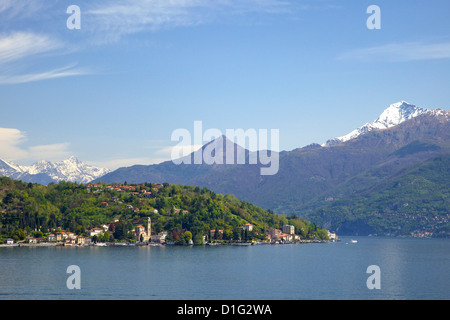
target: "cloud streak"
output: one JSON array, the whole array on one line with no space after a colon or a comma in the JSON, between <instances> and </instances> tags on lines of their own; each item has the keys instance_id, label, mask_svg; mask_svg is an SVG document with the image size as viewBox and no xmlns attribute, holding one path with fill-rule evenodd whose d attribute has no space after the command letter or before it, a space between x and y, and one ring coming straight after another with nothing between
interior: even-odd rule
<instances>
[{"instance_id":1,"label":"cloud streak","mask_svg":"<svg viewBox=\"0 0 450 320\"><path fill-rule=\"evenodd\" d=\"M31 162L44 159L52 161L64 159L70 156L69 148L70 144L68 143L60 143L44 145L39 145L27 147L21 147L27 141L27 137L26 133L18 129L12 128L0 128L0 159L11 161L26 161Z\"/></svg>"},{"instance_id":2,"label":"cloud streak","mask_svg":"<svg viewBox=\"0 0 450 320\"><path fill-rule=\"evenodd\" d=\"M290 4L286 1L272 0L157 0L118 0L112 1L107 4L95 4L87 11L88 23L97 28L94 29L106 36L111 41L117 41L124 35L136 33L142 31L155 31L164 28L185 27L198 25L213 22L219 17L256 12L272 14L279 13L287 13Z\"/></svg>"},{"instance_id":3,"label":"cloud streak","mask_svg":"<svg viewBox=\"0 0 450 320\"><path fill-rule=\"evenodd\" d=\"M376 61L401 62L418 61L425 60L446 59L450 59L450 42L446 42L430 44L419 42L407 42L403 43L395 43L349 51L343 54L338 57L339 60L350 60L367 62Z\"/></svg>"},{"instance_id":4,"label":"cloud streak","mask_svg":"<svg viewBox=\"0 0 450 320\"><path fill-rule=\"evenodd\" d=\"M20 148L19 145L23 143L26 139L25 134L18 129L10 128L0 128L0 159L11 160L24 159L27 155L27 151Z\"/></svg>"},{"instance_id":5,"label":"cloud streak","mask_svg":"<svg viewBox=\"0 0 450 320\"><path fill-rule=\"evenodd\" d=\"M39 73L31 73L20 75L15 74L9 75L4 75L0 76L0 84L19 84L32 82L53 79L75 76L79 76L86 75L91 73L89 70L80 68L75 68L72 66L65 66L67 67L60 68L53 70L46 71Z\"/></svg>"},{"instance_id":6,"label":"cloud streak","mask_svg":"<svg viewBox=\"0 0 450 320\"><path fill-rule=\"evenodd\" d=\"M39 58L46 54L61 54L61 50L66 50L66 46L63 42L44 34L38 34L30 32L24 32L18 31L0 35L0 84L18 84L58 78L85 75L91 72L87 69L76 68L72 65L56 68L35 73L30 73L20 74L18 67L11 63L16 62L28 61L31 59Z\"/></svg>"},{"instance_id":7,"label":"cloud streak","mask_svg":"<svg viewBox=\"0 0 450 320\"><path fill-rule=\"evenodd\" d=\"M53 51L63 47L62 43L45 35L36 34L28 32L14 32L9 34L0 36L0 64L2 64L32 56L42 53Z\"/></svg>"},{"instance_id":8,"label":"cloud streak","mask_svg":"<svg viewBox=\"0 0 450 320\"><path fill-rule=\"evenodd\" d=\"M34 0L0 0L0 14L2 14L2 20L10 20L14 19L15 20L19 18L27 18L35 14L40 10L42 10L46 3L42 1Z\"/></svg>"},{"instance_id":9,"label":"cloud streak","mask_svg":"<svg viewBox=\"0 0 450 320\"><path fill-rule=\"evenodd\" d=\"M90 45L106 44L118 42L122 37L143 31L152 32L165 28L187 27L215 22L225 17L236 16L252 13L277 14L285 13L292 9L292 3L284 0L113 0L108 2L96 1L83 4L82 11L83 22L81 31L86 36L84 41ZM17 67L23 67L33 59L37 59L50 55L61 55L67 53L70 46L66 43L49 34L26 31L11 31L7 33L0 33L0 85L17 84L53 79L91 74L91 70L76 68L72 66L59 67L51 66L40 72L29 72L21 70ZM22 20L34 21L38 15L45 15L50 22L56 11L54 2L48 2L40 0L0 0L0 17L6 24Z\"/></svg>"}]
</instances>

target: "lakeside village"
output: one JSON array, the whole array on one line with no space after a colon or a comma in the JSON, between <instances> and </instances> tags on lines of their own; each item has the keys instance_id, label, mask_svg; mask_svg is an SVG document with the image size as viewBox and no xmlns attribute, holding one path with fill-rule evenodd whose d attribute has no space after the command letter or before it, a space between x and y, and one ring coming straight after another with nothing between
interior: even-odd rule
<instances>
[{"instance_id":1,"label":"lakeside village","mask_svg":"<svg viewBox=\"0 0 450 320\"><path fill-rule=\"evenodd\" d=\"M98 246L145 246L184 245L194 245L191 232L185 231L181 234L176 228L172 232L152 230L152 221L149 216L144 218L135 220L127 232L128 237L124 240L117 237L118 230L123 224L119 219L115 218L108 224L102 224L90 229L75 233L59 227L49 229L46 233L37 229L33 230L25 229L18 232L12 237L0 241L0 247L29 246L62 246L75 247ZM228 239L222 229L214 229L203 235L195 244L208 245L239 245L244 246L262 244L285 244L330 242L340 241L335 232L328 231L328 240L314 238L304 239L296 233L295 226L287 224L280 229L270 228L264 236L260 235L255 239L249 235L254 233L254 225L247 223L239 227L239 235L238 240ZM86 189L90 192L98 193L102 190L117 192L126 192L140 199L151 198L152 192L139 186L124 185L116 186L97 184L87 184ZM101 207L105 208L113 204L123 204L118 197L112 197L110 202L102 202ZM140 209L130 204L125 204L126 210L131 210L139 215ZM171 211L175 214L189 214L189 210L182 210L174 207ZM164 184L154 183L152 191L157 192ZM160 215L158 209L149 208L153 215ZM7 214L4 210L0 213Z\"/></svg>"},{"instance_id":2,"label":"lakeside village","mask_svg":"<svg viewBox=\"0 0 450 320\"><path fill-rule=\"evenodd\" d=\"M114 233L114 229L119 221L115 221L108 225L103 225L87 231L85 235L76 235L72 232L67 232L58 228L54 232L42 237L38 238L30 236L23 240L8 238L5 244L0 244L0 246L104 246L154 246L173 245L178 244L172 241L167 241L168 232L160 232L157 234L151 234L151 220L149 217L147 227L138 224L132 231L134 235L134 239L130 241L100 242L105 236L109 238ZM335 232L329 232L329 240L302 240L300 235L294 234L294 226L290 225L285 225L282 230L271 228L264 241L246 241L242 240L236 241L229 241L223 240L223 230L210 230L209 235L203 235L203 245L238 245L242 246L264 244L282 244L315 243L340 241ZM253 231L253 225L249 223L241 227L243 233ZM190 245L194 245L193 240L189 238L185 244Z\"/></svg>"}]
</instances>

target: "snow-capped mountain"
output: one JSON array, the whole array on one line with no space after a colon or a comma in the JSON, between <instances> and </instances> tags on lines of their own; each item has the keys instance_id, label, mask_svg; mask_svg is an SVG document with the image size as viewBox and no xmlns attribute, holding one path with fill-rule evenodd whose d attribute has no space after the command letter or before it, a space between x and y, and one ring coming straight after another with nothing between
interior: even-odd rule
<instances>
[{"instance_id":1,"label":"snow-capped mountain","mask_svg":"<svg viewBox=\"0 0 450 320\"><path fill-rule=\"evenodd\" d=\"M110 169L99 168L85 164L73 156L68 159L58 162L53 162L42 160L30 166L22 166L2 160L0 160L0 176L6 176L17 180L21 180L27 182L31 182L45 184L52 182L67 181L81 183L87 183L100 177L110 172Z\"/></svg>"},{"instance_id":2,"label":"snow-capped mountain","mask_svg":"<svg viewBox=\"0 0 450 320\"><path fill-rule=\"evenodd\" d=\"M385 129L390 128L420 115L424 113L430 112L434 112L436 110L430 110L410 104L404 101L391 104L374 122L368 123L353 131L346 135L328 140L328 141L321 145L324 146L329 146L338 144L355 138L362 134L366 133L373 130Z\"/></svg>"}]
</instances>

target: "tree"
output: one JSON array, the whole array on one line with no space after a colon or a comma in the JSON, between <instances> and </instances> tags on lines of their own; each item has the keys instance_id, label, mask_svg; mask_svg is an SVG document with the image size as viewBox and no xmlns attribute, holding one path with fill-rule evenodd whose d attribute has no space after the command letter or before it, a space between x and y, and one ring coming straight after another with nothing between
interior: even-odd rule
<instances>
[{"instance_id":1,"label":"tree","mask_svg":"<svg viewBox=\"0 0 450 320\"><path fill-rule=\"evenodd\" d=\"M43 238L44 236L43 232L39 231L37 231L33 233L33 236L36 238Z\"/></svg>"},{"instance_id":2,"label":"tree","mask_svg":"<svg viewBox=\"0 0 450 320\"><path fill-rule=\"evenodd\" d=\"M119 240L123 240L126 239L126 233L127 235L126 228L123 222L121 222L117 224L115 228L114 234L113 234L115 239Z\"/></svg>"},{"instance_id":3,"label":"tree","mask_svg":"<svg viewBox=\"0 0 450 320\"><path fill-rule=\"evenodd\" d=\"M8 192L5 197L4 197L2 202L5 204L9 204L13 202L14 196L14 194L10 192Z\"/></svg>"},{"instance_id":4,"label":"tree","mask_svg":"<svg viewBox=\"0 0 450 320\"><path fill-rule=\"evenodd\" d=\"M324 240L329 240L328 233L326 230L322 229L318 229L317 232L317 236L318 234L319 239Z\"/></svg>"},{"instance_id":5,"label":"tree","mask_svg":"<svg viewBox=\"0 0 450 320\"><path fill-rule=\"evenodd\" d=\"M22 229L18 229L18 230L12 232L11 235L12 238L17 241L18 240L24 240L26 238L26 234L25 233Z\"/></svg>"},{"instance_id":6,"label":"tree","mask_svg":"<svg viewBox=\"0 0 450 320\"><path fill-rule=\"evenodd\" d=\"M241 235L240 230L239 228L234 228L233 231L232 238L235 242L236 241L241 239Z\"/></svg>"},{"instance_id":7,"label":"tree","mask_svg":"<svg viewBox=\"0 0 450 320\"><path fill-rule=\"evenodd\" d=\"M223 232L223 238L226 240L231 240L233 237L233 232L231 228L226 228Z\"/></svg>"},{"instance_id":8,"label":"tree","mask_svg":"<svg viewBox=\"0 0 450 320\"><path fill-rule=\"evenodd\" d=\"M185 244L189 243L190 240L192 240L192 233L189 231L185 231L182 236L183 242Z\"/></svg>"},{"instance_id":9,"label":"tree","mask_svg":"<svg viewBox=\"0 0 450 320\"><path fill-rule=\"evenodd\" d=\"M204 244L203 237L200 233L197 233L194 237L194 239L193 237L194 244L199 245Z\"/></svg>"},{"instance_id":10,"label":"tree","mask_svg":"<svg viewBox=\"0 0 450 320\"><path fill-rule=\"evenodd\" d=\"M103 242L109 242L111 241L111 237L112 237L110 233L108 232L104 232L106 233L102 233L104 234L102 235L100 240Z\"/></svg>"}]
</instances>

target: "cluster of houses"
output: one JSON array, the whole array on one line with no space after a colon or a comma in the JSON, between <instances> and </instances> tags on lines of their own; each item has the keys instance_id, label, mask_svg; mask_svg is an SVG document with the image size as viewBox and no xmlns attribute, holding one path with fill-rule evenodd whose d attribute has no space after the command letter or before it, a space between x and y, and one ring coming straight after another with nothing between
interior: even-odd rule
<instances>
[{"instance_id":1,"label":"cluster of houses","mask_svg":"<svg viewBox=\"0 0 450 320\"><path fill-rule=\"evenodd\" d=\"M127 192L136 195L140 197L151 197L152 193L152 192L145 189L142 189L137 186L125 185L116 186L110 185L104 186L106 185L98 184L88 184L86 187L87 191L95 193L101 190L121 192ZM163 184L158 183L154 183L153 186L153 190L156 191L164 186L163 185Z\"/></svg>"},{"instance_id":2,"label":"cluster of houses","mask_svg":"<svg viewBox=\"0 0 450 320\"><path fill-rule=\"evenodd\" d=\"M113 233L120 220L115 219L112 223L93 228L85 232L84 235L76 235L75 233L67 231L61 231L48 234L45 238L28 237L26 241L23 241L30 244L49 243L69 245L92 245L94 237L101 237L105 232ZM141 225L136 226L132 231L134 234L134 239L138 242L144 242L165 243L167 232L161 232L157 234L151 235L151 221L149 217L147 229ZM5 243L9 245L14 244L14 239L8 238ZM150 229L150 232L146 231Z\"/></svg>"},{"instance_id":3,"label":"cluster of houses","mask_svg":"<svg viewBox=\"0 0 450 320\"><path fill-rule=\"evenodd\" d=\"M37 238L31 237L26 240L29 244L45 243L55 243L67 245L92 245L94 237L101 237L105 232L113 233L120 221L116 219L112 223L93 228L89 230L83 235L77 235L72 232L63 231L52 233L43 238ZM165 244L168 232L160 232L152 235L151 220L148 216L146 228L141 224L137 225L132 231L135 242ZM288 243L299 242L301 239L300 235L296 234L294 225L285 225L280 229L271 228L266 236L266 240L270 243ZM219 240L223 238L223 230L210 230L209 234L203 238L205 244L207 236L211 239L217 239ZM254 230L254 226L248 223L239 228L245 231L250 232ZM333 232L328 232L329 239L332 241L338 241L337 233ZM188 213L188 211L174 208L175 212L179 212ZM14 244L13 239L7 239L7 244Z\"/></svg>"},{"instance_id":4,"label":"cluster of houses","mask_svg":"<svg viewBox=\"0 0 450 320\"><path fill-rule=\"evenodd\" d=\"M301 241L301 236L295 233L295 226L291 225L283 225L282 229L270 228L268 233L265 238L268 243L292 243ZM210 230L209 235L210 239L222 239L223 234L223 230ZM248 223L241 227L242 230L250 232L253 231L253 224ZM332 232L328 232L329 239L332 241L336 241L339 239L334 231ZM216 236L216 232L218 233Z\"/></svg>"},{"instance_id":5,"label":"cluster of houses","mask_svg":"<svg viewBox=\"0 0 450 320\"><path fill-rule=\"evenodd\" d=\"M269 229L269 232L266 238L268 241L277 243L278 242L288 243L293 242L297 242L301 240L301 236L297 234L295 234L295 227L292 225L284 225L281 230L279 229L272 229L274 228ZM328 231L328 237L330 241L337 241L339 240L337 235L334 230L333 232Z\"/></svg>"},{"instance_id":6,"label":"cluster of houses","mask_svg":"<svg viewBox=\"0 0 450 320\"><path fill-rule=\"evenodd\" d=\"M420 231L412 233L412 237L419 238L429 238L433 237L433 232L421 231L423 232Z\"/></svg>"},{"instance_id":7,"label":"cluster of houses","mask_svg":"<svg viewBox=\"0 0 450 320\"><path fill-rule=\"evenodd\" d=\"M102 225L101 228L93 228L87 231L85 236L77 235L72 232L63 231L52 233L46 236L46 238L38 238L30 237L27 239L29 244L34 244L46 242L55 243L62 243L66 245L88 245L92 243L92 238L95 236L99 236L108 231L109 229L109 225Z\"/></svg>"},{"instance_id":8,"label":"cluster of houses","mask_svg":"<svg viewBox=\"0 0 450 320\"><path fill-rule=\"evenodd\" d=\"M269 241L276 242L291 242L300 241L300 235L295 234L295 227L291 225L284 225L281 230L272 228L270 229L268 234L266 237Z\"/></svg>"}]
</instances>

